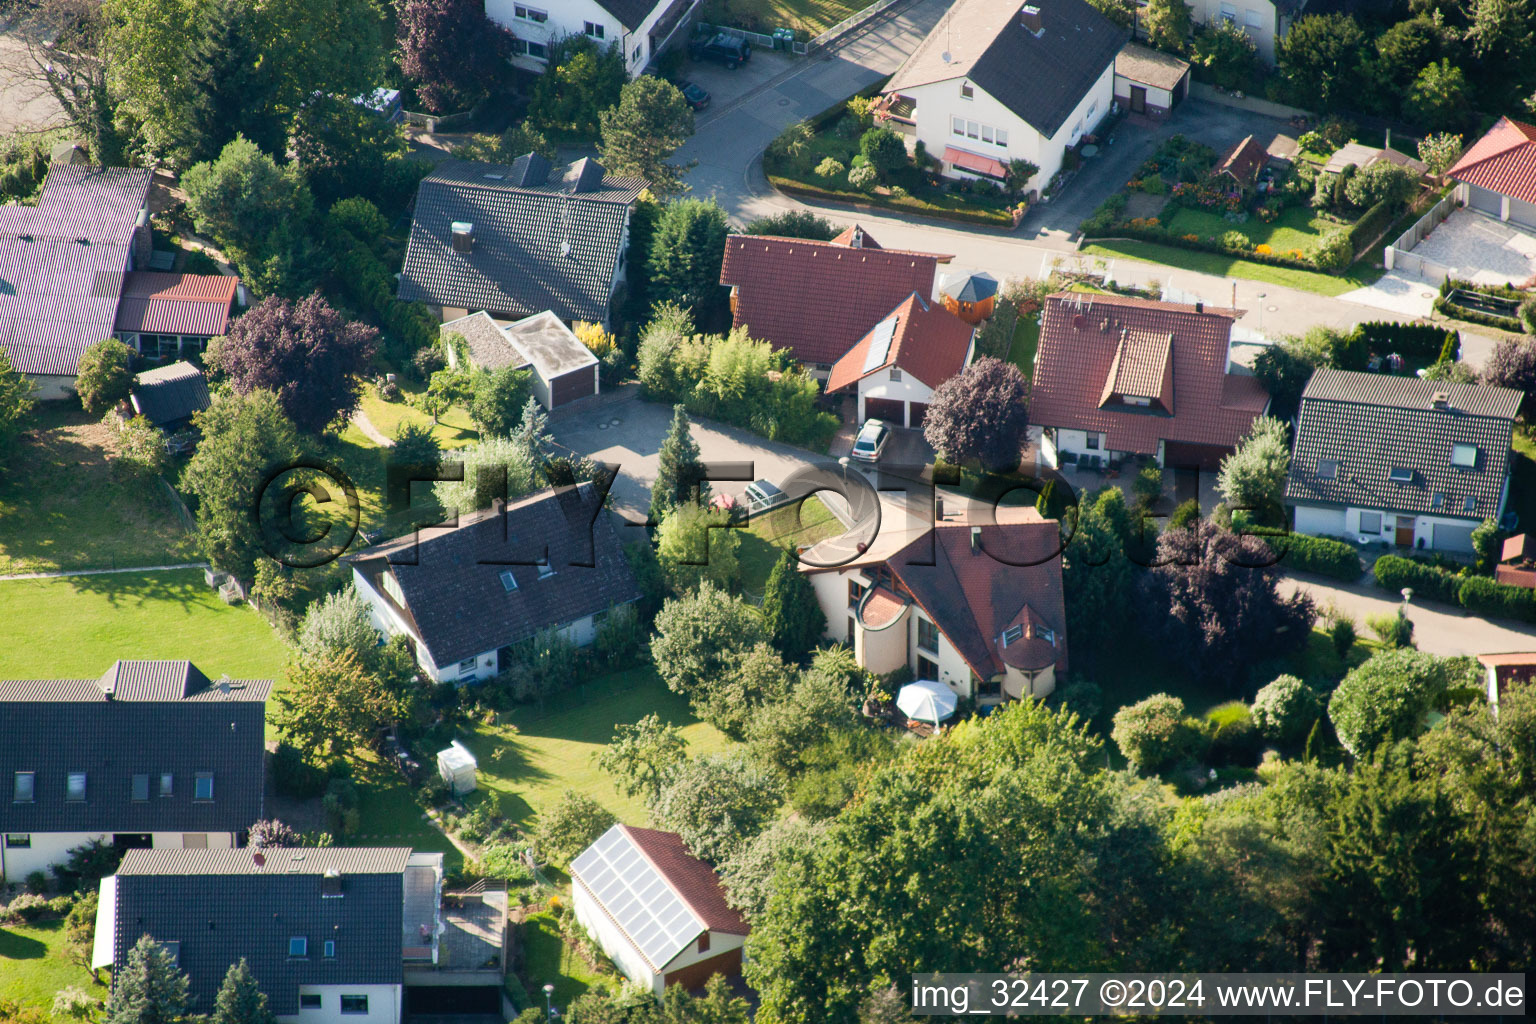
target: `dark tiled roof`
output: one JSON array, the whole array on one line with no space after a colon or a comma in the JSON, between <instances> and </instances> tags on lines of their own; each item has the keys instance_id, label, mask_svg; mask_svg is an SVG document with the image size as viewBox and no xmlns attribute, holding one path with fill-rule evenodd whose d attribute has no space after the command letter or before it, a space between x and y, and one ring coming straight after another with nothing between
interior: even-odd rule
<instances>
[{"instance_id":1,"label":"dark tiled roof","mask_svg":"<svg viewBox=\"0 0 1536 1024\"><path fill-rule=\"evenodd\" d=\"M721 284L738 286L733 325L746 327L753 337L769 341L775 348L786 348L804 364L831 364L841 357L876 324L914 292L926 300L932 294L937 263L950 261L948 256L884 249L860 232L861 246L768 236L731 235L727 240L721 274Z\"/></svg>"},{"instance_id":2,"label":"dark tiled roof","mask_svg":"<svg viewBox=\"0 0 1536 1024\"><path fill-rule=\"evenodd\" d=\"M1268 397L1255 377L1225 373L1231 327L1239 310L1197 310L1192 306L1112 295L1061 293L1046 298L1032 391L1031 420L1041 426L1106 432L1109 450L1149 454L1156 453L1159 440L1218 446L1235 445L1267 405ZM1167 408L1157 411L1105 402L1106 386L1123 345L1134 334L1171 336L1171 381L1164 386Z\"/></svg>"},{"instance_id":3,"label":"dark tiled roof","mask_svg":"<svg viewBox=\"0 0 1536 1024\"><path fill-rule=\"evenodd\" d=\"M1529 202L1536 202L1536 127L1504 117L1467 151L1447 173L1451 178Z\"/></svg>"},{"instance_id":4,"label":"dark tiled roof","mask_svg":"<svg viewBox=\"0 0 1536 1024\"><path fill-rule=\"evenodd\" d=\"M211 400L204 374L196 367L184 361L145 371L136 375L132 398L135 409L153 423L159 425L187 419L194 413L209 408Z\"/></svg>"},{"instance_id":5,"label":"dark tiled roof","mask_svg":"<svg viewBox=\"0 0 1536 1024\"><path fill-rule=\"evenodd\" d=\"M931 305L914 293L834 364L827 383L828 393L848 386L873 373L895 366L933 389L963 370L975 329L939 304ZM867 358L885 324L895 320L886 357L866 369Z\"/></svg>"},{"instance_id":6,"label":"dark tiled roof","mask_svg":"<svg viewBox=\"0 0 1536 1024\"><path fill-rule=\"evenodd\" d=\"M521 317L549 310L564 319L605 322L632 204L647 183L636 179L605 177L592 184L594 164L574 165L541 183L537 174L518 176L527 186L513 186L514 166L447 160L420 184L399 290L400 299ZM473 224L472 252L454 251L451 226L458 221Z\"/></svg>"},{"instance_id":7,"label":"dark tiled roof","mask_svg":"<svg viewBox=\"0 0 1536 1024\"><path fill-rule=\"evenodd\" d=\"M298 1013L300 985L397 985L402 983L403 876L410 849L272 849L259 854L266 864L257 866L258 850L130 850L116 875L115 960L120 966L139 937L146 934L162 942L179 942L179 967L189 975L193 1012L208 1013L228 967L244 956L275 1014L282 1016ZM340 871L342 898L322 897L323 872L330 866ZM303 958L288 957L289 938L306 937L309 954ZM323 941L335 941L335 959L323 958Z\"/></svg>"},{"instance_id":8,"label":"dark tiled roof","mask_svg":"<svg viewBox=\"0 0 1536 1024\"><path fill-rule=\"evenodd\" d=\"M50 168L37 207L0 206L0 343L15 368L23 373L74 375L80 355L90 346L111 336L138 215L146 204L150 181L149 170L56 164Z\"/></svg>"},{"instance_id":9,"label":"dark tiled roof","mask_svg":"<svg viewBox=\"0 0 1536 1024\"><path fill-rule=\"evenodd\" d=\"M1479 521L1497 515L1508 469L1513 422L1523 396L1516 390L1482 385L1454 384L1403 377L1325 369L1315 372L1303 394L1286 497L1291 502L1417 513ZM1452 464L1453 445L1475 446L1475 466L1461 467ZM1399 482L1388 479L1394 467L1409 471L1410 479ZM1335 463L1331 478L1318 475L1319 461ZM1446 395L1445 408L1434 407L1436 394Z\"/></svg>"},{"instance_id":10,"label":"dark tiled roof","mask_svg":"<svg viewBox=\"0 0 1536 1024\"><path fill-rule=\"evenodd\" d=\"M1030 0L1041 11L1043 32L1039 38L1022 26L1019 15L1025 4L1022 0L958 0L885 86L888 93L961 78L969 79L1046 137L1054 137L1091 88L1112 65L1128 34L1082 0Z\"/></svg>"},{"instance_id":11,"label":"dark tiled roof","mask_svg":"<svg viewBox=\"0 0 1536 1024\"><path fill-rule=\"evenodd\" d=\"M510 366L521 368L529 365L528 358L510 343L505 333L492 317L484 311L479 311L440 325L440 337L456 333L464 338L471 359L476 367L487 370L495 370Z\"/></svg>"},{"instance_id":12,"label":"dark tiled roof","mask_svg":"<svg viewBox=\"0 0 1536 1024\"><path fill-rule=\"evenodd\" d=\"M118 662L98 680L0 680L0 779L10 780L14 772L35 772L35 800L27 805L0 798L0 832L236 832L258 820L262 811L265 702L271 683L263 680L233 682L227 692L187 662ZM214 801L196 803L192 798L195 773L214 773ZM87 773L86 800L66 801L67 773ZM149 801L132 800L132 775L149 774L152 788ZM174 774L172 797L157 796L161 773Z\"/></svg>"},{"instance_id":13,"label":"dark tiled roof","mask_svg":"<svg viewBox=\"0 0 1536 1024\"><path fill-rule=\"evenodd\" d=\"M940 290L946 296L961 302L978 302L995 297L999 284L996 278L984 271L963 274L947 275L941 280Z\"/></svg>"},{"instance_id":14,"label":"dark tiled roof","mask_svg":"<svg viewBox=\"0 0 1536 1024\"><path fill-rule=\"evenodd\" d=\"M621 22L624 26L632 31L638 29L648 15L658 6L668 0L596 0L599 6L606 10Z\"/></svg>"},{"instance_id":15,"label":"dark tiled roof","mask_svg":"<svg viewBox=\"0 0 1536 1024\"><path fill-rule=\"evenodd\" d=\"M115 319L115 329L119 331L214 336L225 334L230 309L237 292L238 278L232 276L179 274L135 271L125 275L122 296Z\"/></svg>"},{"instance_id":16,"label":"dark tiled roof","mask_svg":"<svg viewBox=\"0 0 1536 1024\"><path fill-rule=\"evenodd\" d=\"M463 516L455 529L430 529L371 548L353 558L357 568L386 601L379 577L392 571L405 601L404 614L439 667L528 638L544 628L563 625L615 606L638 600L641 595L609 515L602 510L597 492L589 483L575 489L542 492L510 504L502 516L490 510ZM537 563L547 548L552 575L541 579ZM511 572L517 587L509 592L500 579L502 572Z\"/></svg>"}]
</instances>

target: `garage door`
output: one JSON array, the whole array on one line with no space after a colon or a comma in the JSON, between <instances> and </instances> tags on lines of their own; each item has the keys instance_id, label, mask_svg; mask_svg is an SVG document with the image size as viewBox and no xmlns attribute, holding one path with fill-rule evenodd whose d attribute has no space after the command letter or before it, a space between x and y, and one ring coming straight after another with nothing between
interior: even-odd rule
<instances>
[{"instance_id":1,"label":"garage door","mask_svg":"<svg viewBox=\"0 0 1536 1024\"><path fill-rule=\"evenodd\" d=\"M664 985L679 985L686 989L692 990L702 988L711 976L718 973L728 978L741 973L742 950L737 948L725 953L704 960L664 975Z\"/></svg>"},{"instance_id":2,"label":"garage door","mask_svg":"<svg viewBox=\"0 0 1536 1024\"><path fill-rule=\"evenodd\" d=\"M865 400L865 419L876 418L881 419L894 426L904 426L905 404L899 400L869 398Z\"/></svg>"},{"instance_id":3,"label":"garage door","mask_svg":"<svg viewBox=\"0 0 1536 1024\"><path fill-rule=\"evenodd\" d=\"M927 403L914 403L909 403L910 426L914 428L920 428L923 424L928 407Z\"/></svg>"},{"instance_id":4,"label":"garage door","mask_svg":"<svg viewBox=\"0 0 1536 1024\"><path fill-rule=\"evenodd\" d=\"M556 408L578 399L594 394L596 390L596 377L597 367L593 365L555 378L551 383L551 405Z\"/></svg>"},{"instance_id":5,"label":"garage door","mask_svg":"<svg viewBox=\"0 0 1536 1024\"><path fill-rule=\"evenodd\" d=\"M1432 547L1437 550L1466 553L1474 553L1471 537L1474 527L1442 524L1434 524L1432 532Z\"/></svg>"},{"instance_id":6,"label":"garage door","mask_svg":"<svg viewBox=\"0 0 1536 1024\"><path fill-rule=\"evenodd\" d=\"M1518 199L1510 198L1510 221L1526 227L1536 228L1536 203Z\"/></svg>"},{"instance_id":7,"label":"garage door","mask_svg":"<svg viewBox=\"0 0 1536 1024\"><path fill-rule=\"evenodd\" d=\"M1478 186L1472 185L1469 189L1469 196L1468 205L1475 209L1490 213L1496 217L1500 215L1501 211L1502 198L1499 194Z\"/></svg>"},{"instance_id":8,"label":"garage door","mask_svg":"<svg viewBox=\"0 0 1536 1024\"><path fill-rule=\"evenodd\" d=\"M1295 528L1297 532L1314 536L1337 537L1344 537L1346 528L1345 512L1341 509L1328 509L1297 506L1295 510Z\"/></svg>"},{"instance_id":9,"label":"garage door","mask_svg":"<svg viewBox=\"0 0 1536 1024\"><path fill-rule=\"evenodd\" d=\"M1164 465L1170 467L1188 467L1214 472L1220 468L1221 459L1233 450L1228 447L1175 442L1168 441L1164 447Z\"/></svg>"}]
</instances>

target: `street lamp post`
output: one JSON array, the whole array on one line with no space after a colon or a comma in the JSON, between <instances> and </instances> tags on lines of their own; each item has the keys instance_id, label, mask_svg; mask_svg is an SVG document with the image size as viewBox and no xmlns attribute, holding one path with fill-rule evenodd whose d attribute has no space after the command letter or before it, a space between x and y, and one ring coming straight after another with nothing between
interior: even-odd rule
<instances>
[{"instance_id":1,"label":"street lamp post","mask_svg":"<svg viewBox=\"0 0 1536 1024\"><path fill-rule=\"evenodd\" d=\"M1259 301L1258 312L1258 328L1261 334L1263 330L1263 323L1264 301L1267 297L1265 292L1256 293Z\"/></svg>"},{"instance_id":2,"label":"street lamp post","mask_svg":"<svg viewBox=\"0 0 1536 1024\"><path fill-rule=\"evenodd\" d=\"M543 990L546 996L546 1003L547 1019L554 1019L554 1011L552 1005L552 997L555 987L552 983L547 983L543 986Z\"/></svg>"},{"instance_id":3,"label":"street lamp post","mask_svg":"<svg viewBox=\"0 0 1536 1024\"><path fill-rule=\"evenodd\" d=\"M843 481L846 486L847 480L847 471L850 464L850 458L847 456L843 456L838 459L838 463L842 468Z\"/></svg>"}]
</instances>

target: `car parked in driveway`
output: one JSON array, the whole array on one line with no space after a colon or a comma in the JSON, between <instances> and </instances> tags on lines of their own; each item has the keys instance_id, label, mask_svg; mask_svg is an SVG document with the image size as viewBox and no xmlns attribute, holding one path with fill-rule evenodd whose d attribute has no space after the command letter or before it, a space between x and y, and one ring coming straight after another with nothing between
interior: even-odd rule
<instances>
[{"instance_id":1,"label":"car parked in driveway","mask_svg":"<svg viewBox=\"0 0 1536 1024\"><path fill-rule=\"evenodd\" d=\"M695 111L700 111L708 107L711 97L708 91L695 83L687 81L681 81L675 84L682 93L688 105Z\"/></svg>"},{"instance_id":2,"label":"car parked in driveway","mask_svg":"<svg viewBox=\"0 0 1536 1024\"><path fill-rule=\"evenodd\" d=\"M736 38L725 33L718 33L706 41L695 42L690 48L691 57L696 61L711 60L723 64L731 70L750 60L752 47L746 40Z\"/></svg>"},{"instance_id":3,"label":"car parked in driveway","mask_svg":"<svg viewBox=\"0 0 1536 1024\"><path fill-rule=\"evenodd\" d=\"M851 453L852 459L868 462L876 462L891 438L891 428L881 419L868 419L862 426L856 438Z\"/></svg>"}]
</instances>

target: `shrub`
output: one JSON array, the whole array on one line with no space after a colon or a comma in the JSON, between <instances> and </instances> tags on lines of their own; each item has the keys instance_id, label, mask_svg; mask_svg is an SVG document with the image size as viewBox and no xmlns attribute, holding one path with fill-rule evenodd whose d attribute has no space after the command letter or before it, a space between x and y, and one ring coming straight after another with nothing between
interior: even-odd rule
<instances>
[{"instance_id":1,"label":"shrub","mask_svg":"<svg viewBox=\"0 0 1536 1024\"><path fill-rule=\"evenodd\" d=\"M1285 674L1278 677L1257 692L1252 708L1252 719L1263 736L1279 741L1300 739L1316 720L1322 707L1316 693L1297 676Z\"/></svg>"},{"instance_id":2,"label":"shrub","mask_svg":"<svg viewBox=\"0 0 1536 1024\"><path fill-rule=\"evenodd\" d=\"M534 881L533 874L522 857L522 845L505 842L488 844L481 851L481 855L475 863L475 867L478 873L486 877L504 880L513 885L525 885Z\"/></svg>"},{"instance_id":3,"label":"shrub","mask_svg":"<svg viewBox=\"0 0 1536 1024\"><path fill-rule=\"evenodd\" d=\"M899 135L887 128L874 127L865 132L860 139L860 152L883 179L906 164L907 155L903 141Z\"/></svg>"},{"instance_id":4,"label":"shrub","mask_svg":"<svg viewBox=\"0 0 1536 1024\"><path fill-rule=\"evenodd\" d=\"M1323 574L1348 582L1356 582L1363 571L1359 557L1354 547L1342 541L1299 534L1291 534L1270 544L1280 555L1280 563L1289 569Z\"/></svg>"},{"instance_id":5,"label":"shrub","mask_svg":"<svg viewBox=\"0 0 1536 1024\"><path fill-rule=\"evenodd\" d=\"M50 913L49 899L45 895L34 893L23 893L15 898L0 911L0 920L15 922L30 922L35 921Z\"/></svg>"},{"instance_id":6,"label":"shrub","mask_svg":"<svg viewBox=\"0 0 1536 1024\"><path fill-rule=\"evenodd\" d=\"M1438 568L1395 555L1384 555L1376 560L1373 571L1378 586L1395 594L1407 587L1412 587L1416 597L1454 604L1459 603L1459 581L1456 576Z\"/></svg>"},{"instance_id":7,"label":"shrub","mask_svg":"<svg viewBox=\"0 0 1536 1024\"><path fill-rule=\"evenodd\" d=\"M1385 230L1393 220L1398 208L1401 204L1384 200L1373 205L1347 229L1346 234L1350 241L1354 253L1361 253Z\"/></svg>"},{"instance_id":8,"label":"shrub","mask_svg":"<svg viewBox=\"0 0 1536 1024\"><path fill-rule=\"evenodd\" d=\"M324 790L326 779L324 772L305 761L298 748L287 742L280 742L272 756L272 770L274 787L279 794L298 799L309 799L320 795Z\"/></svg>"},{"instance_id":9,"label":"shrub","mask_svg":"<svg viewBox=\"0 0 1536 1024\"><path fill-rule=\"evenodd\" d=\"M589 796L568 789L557 804L544 810L538 817L534 835L535 847L546 859L557 864L566 864L610 828L617 820L613 814Z\"/></svg>"},{"instance_id":10,"label":"shrub","mask_svg":"<svg viewBox=\"0 0 1536 1024\"><path fill-rule=\"evenodd\" d=\"M1102 691L1098 684L1086 679L1076 679L1054 693L1061 708L1075 713L1086 721L1096 718L1102 710L1103 702Z\"/></svg>"},{"instance_id":11,"label":"shrub","mask_svg":"<svg viewBox=\"0 0 1536 1024\"><path fill-rule=\"evenodd\" d=\"M1079 226L1084 235L1101 235L1106 233L1121 220L1124 214L1128 201L1127 197L1120 193L1113 193Z\"/></svg>"},{"instance_id":12,"label":"shrub","mask_svg":"<svg viewBox=\"0 0 1536 1024\"><path fill-rule=\"evenodd\" d=\"M1536 334L1536 297L1524 301L1518 308L1518 317L1526 333L1531 334Z\"/></svg>"},{"instance_id":13,"label":"shrub","mask_svg":"<svg viewBox=\"0 0 1536 1024\"><path fill-rule=\"evenodd\" d=\"M1326 631L1337 655L1341 658L1345 657L1356 642L1357 636L1357 625L1353 617L1344 612L1335 612L1329 616L1326 627Z\"/></svg>"},{"instance_id":14,"label":"shrub","mask_svg":"<svg viewBox=\"0 0 1536 1024\"><path fill-rule=\"evenodd\" d=\"M1167 184L1160 175L1154 175L1142 180L1141 185L1141 191L1150 195L1164 195L1167 191Z\"/></svg>"},{"instance_id":15,"label":"shrub","mask_svg":"<svg viewBox=\"0 0 1536 1024\"><path fill-rule=\"evenodd\" d=\"M1201 517L1201 509L1198 499L1190 498L1179 504L1175 509L1169 520L1169 529L1184 529L1197 522Z\"/></svg>"},{"instance_id":16,"label":"shrub","mask_svg":"<svg viewBox=\"0 0 1536 1024\"><path fill-rule=\"evenodd\" d=\"M1241 701L1230 701L1211 709L1206 716L1211 738L1211 755L1213 759L1230 763L1252 762L1258 755L1261 739L1248 706Z\"/></svg>"},{"instance_id":17,"label":"shrub","mask_svg":"<svg viewBox=\"0 0 1536 1024\"><path fill-rule=\"evenodd\" d=\"M1390 648L1405 648L1413 646L1413 623L1400 608L1397 612L1368 616L1366 621L1368 626L1376 635L1382 644Z\"/></svg>"},{"instance_id":18,"label":"shrub","mask_svg":"<svg viewBox=\"0 0 1536 1024\"><path fill-rule=\"evenodd\" d=\"M1353 260L1354 250L1348 234L1343 231L1334 231L1323 237L1314 248L1313 259L1319 269L1332 273L1340 272L1347 268Z\"/></svg>"},{"instance_id":19,"label":"shrub","mask_svg":"<svg viewBox=\"0 0 1536 1024\"><path fill-rule=\"evenodd\" d=\"M1154 464L1149 464L1142 467L1138 472L1133 484L1133 489L1136 496L1142 503L1149 504L1155 501L1161 496L1163 485L1162 469Z\"/></svg>"},{"instance_id":20,"label":"shrub","mask_svg":"<svg viewBox=\"0 0 1536 1024\"><path fill-rule=\"evenodd\" d=\"M1352 333L1371 353L1382 354L1394 352L1413 358L1430 359L1458 358L1460 334L1432 324L1371 321L1359 324Z\"/></svg>"},{"instance_id":21,"label":"shrub","mask_svg":"<svg viewBox=\"0 0 1536 1024\"><path fill-rule=\"evenodd\" d=\"M1251 239L1243 232L1236 230L1230 230L1220 235L1220 243L1224 249L1245 251L1252 247Z\"/></svg>"},{"instance_id":22,"label":"shrub","mask_svg":"<svg viewBox=\"0 0 1536 1024\"><path fill-rule=\"evenodd\" d=\"M1203 734L1198 722L1188 717L1182 699L1160 692L1117 711L1113 721L1112 737L1124 756L1137 771L1146 772L1160 771L1194 755L1202 742Z\"/></svg>"},{"instance_id":23,"label":"shrub","mask_svg":"<svg viewBox=\"0 0 1536 1024\"><path fill-rule=\"evenodd\" d=\"M868 191L876 185L880 176L874 167L866 163L852 168L848 174L848 181L851 186L861 191Z\"/></svg>"},{"instance_id":24,"label":"shrub","mask_svg":"<svg viewBox=\"0 0 1536 1024\"><path fill-rule=\"evenodd\" d=\"M1530 589L1503 584L1482 576L1468 576L1462 580L1458 593L1459 603L1469 611L1481 616L1536 621L1536 595Z\"/></svg>"},{"instance_id":25,"label":"shrub","mask_svg":"<svg viewBox=\"0 0 1536 1024\"><path fill-rule=\"evenodd\" d=\"M1346 675L1329 700L1328 715L1343 746L1356 757L1366 756L1380 744L1415 735L1423 726L1426 713L1434 708L1449 688L1469 680L1477 665L1470 659L1443 658L1417 651L1401 650L1378 654Z\"/></svg>"},{"instance_id":26,"label":"shrub","mask_svg":"<svg viewBox=\"0 0 1536 1024\"><path fill-rule=\"evenodd\" d=\"M29 873L25 878L24 887L26 892L34 894L43 894L47 892L49 887L49 880L45 872L38 870Z\"/></svg>"},{"instance_id":27,"label":"shrub","mask_svg":"<svg viewBox=\"0 0 1536 1024\"><path fill-rule=\"evenodd\" d=\"M832 157L828 156L821 160L815 168L815 172L819 177L831 179L841 177L847 169L843 163Z\"/></svg>"}]
</instances>

